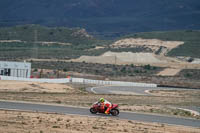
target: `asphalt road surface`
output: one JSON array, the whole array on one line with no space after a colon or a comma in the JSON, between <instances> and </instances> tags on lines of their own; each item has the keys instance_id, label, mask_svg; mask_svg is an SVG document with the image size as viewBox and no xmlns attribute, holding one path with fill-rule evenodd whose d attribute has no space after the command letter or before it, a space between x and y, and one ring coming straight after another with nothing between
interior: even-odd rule
<instances>
[{"instance_id":1,"label":"asphalt road surface","mask_svg":"<svg viewBox=\"0 0 200 133\"><path fill-rule=\"evenodd\" d=\"M97 94L116 94L133 95L152 95L148 92L151 90L189 90L185 88L181 88L165 87L137 87L131 86L133 87L129 86L97 86L99 87L86 88L87 91L90 92ZM187 109L189 109L200 113L200 107L196 107L191 105L191 106L182 107L182 108ZM178 107L176 108L181 108L179 107Z\"/></svg>"},{"instance_id":2,"label":"asphalt road surface","mask_svg":"<svg viewBox=\"0 0 200 133\"><path fill-rule=\"evenodd\" d=\"M96 94L123 94L132 95L130 94L135 95L149 95L151 94L147 92L150 90L181 90L179 89L185 90L182 88L173 88L171 87L167 88L163 87L137 87L131 86L133 87L127 86L98 86L100 87L87 88L86 90L90 92L92 92Z\"/></svg>"},{"instance_id":3,"label":"asphalt road surface","mask_svg":"<svg viewBox=\"0 0 200 133\"><path fill-rule=\"evenodd\" d=\"M65 106L52 105L38 104L29 103L17 102L0 101L0 109L19 110L28 111L32 111L45 112L52 113L67 114L87 116L106 117L115 117L113 116L108 116L103 114L95 115L90 113L88 108L69 107ZM114 118L126 119L129 120L133 120L145 122L152 122L169 124L178 125L188 126L195 127L200 127L200 120L194 119L181 118L175 117L165 116L146 114L138 113L120 112L120 115Z\"/></svg>"}]
</instances>

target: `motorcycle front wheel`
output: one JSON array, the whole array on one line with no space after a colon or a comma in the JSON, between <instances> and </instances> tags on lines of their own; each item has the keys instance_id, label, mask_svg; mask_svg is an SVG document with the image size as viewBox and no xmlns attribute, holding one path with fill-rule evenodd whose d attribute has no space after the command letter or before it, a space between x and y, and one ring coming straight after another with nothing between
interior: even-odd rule
<instances>
[{"instance_id":1,"label":"motorcycle front wheel","mask_svg":"<svg viewBox=\"0 0 200 133\"><path fill-rule=\"evenodd\" d=\"M119 110L117 109L112 109L111 112L112 115L115 116L119 115Z\"/></svg>"}]
</instances>

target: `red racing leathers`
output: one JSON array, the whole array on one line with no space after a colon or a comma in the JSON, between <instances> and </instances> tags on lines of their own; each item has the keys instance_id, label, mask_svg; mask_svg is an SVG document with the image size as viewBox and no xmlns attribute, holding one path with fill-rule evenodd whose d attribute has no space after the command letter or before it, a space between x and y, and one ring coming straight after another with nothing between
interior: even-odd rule
<instances>
[{"instance_id":1,"label":"red racing leathers","mask_svg":"<svg viewBox=\"0 0 200 133\"><path fill-rule=\"evenodd\" d=\"M111 109L112 105L109 101L105 100L103 101L105 102L101 102L101 108L104 109L104 107L107 107L107 111L106 109L105 114L109 114L109 112Z\"/></svg>"}]
</instances>

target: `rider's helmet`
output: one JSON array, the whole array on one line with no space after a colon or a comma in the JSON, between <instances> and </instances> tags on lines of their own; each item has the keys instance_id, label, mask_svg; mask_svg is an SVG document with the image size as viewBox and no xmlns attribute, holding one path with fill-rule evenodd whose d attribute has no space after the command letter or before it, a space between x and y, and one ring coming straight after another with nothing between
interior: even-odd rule
<instances>
[{"instance_id":1,"label":"rider's helmet","mask_svg":"<svg viewBox=\"0 0 200 133\"><path fill-rule=\"evenodd\" d=\"M104 98L100 98L99 101L99 102L103 103L105 100Z\"/></svg>"}]
</instances>

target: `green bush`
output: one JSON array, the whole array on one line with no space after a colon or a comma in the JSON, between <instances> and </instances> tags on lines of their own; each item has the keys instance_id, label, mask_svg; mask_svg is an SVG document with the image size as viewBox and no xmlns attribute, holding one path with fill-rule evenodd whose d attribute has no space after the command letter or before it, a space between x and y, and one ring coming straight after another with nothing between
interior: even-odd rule
<instances>
[{"instance_id":1,"label":"green bush","mask_svg":"<svg viewBox=\"0 0 200 133\"><path fill-rule=\"evenodd\" d=\"M145 65L144 68L144 69L149 70L151 70L151 66L148 64L149 65Z\"/></svg>"}]
</instances>

